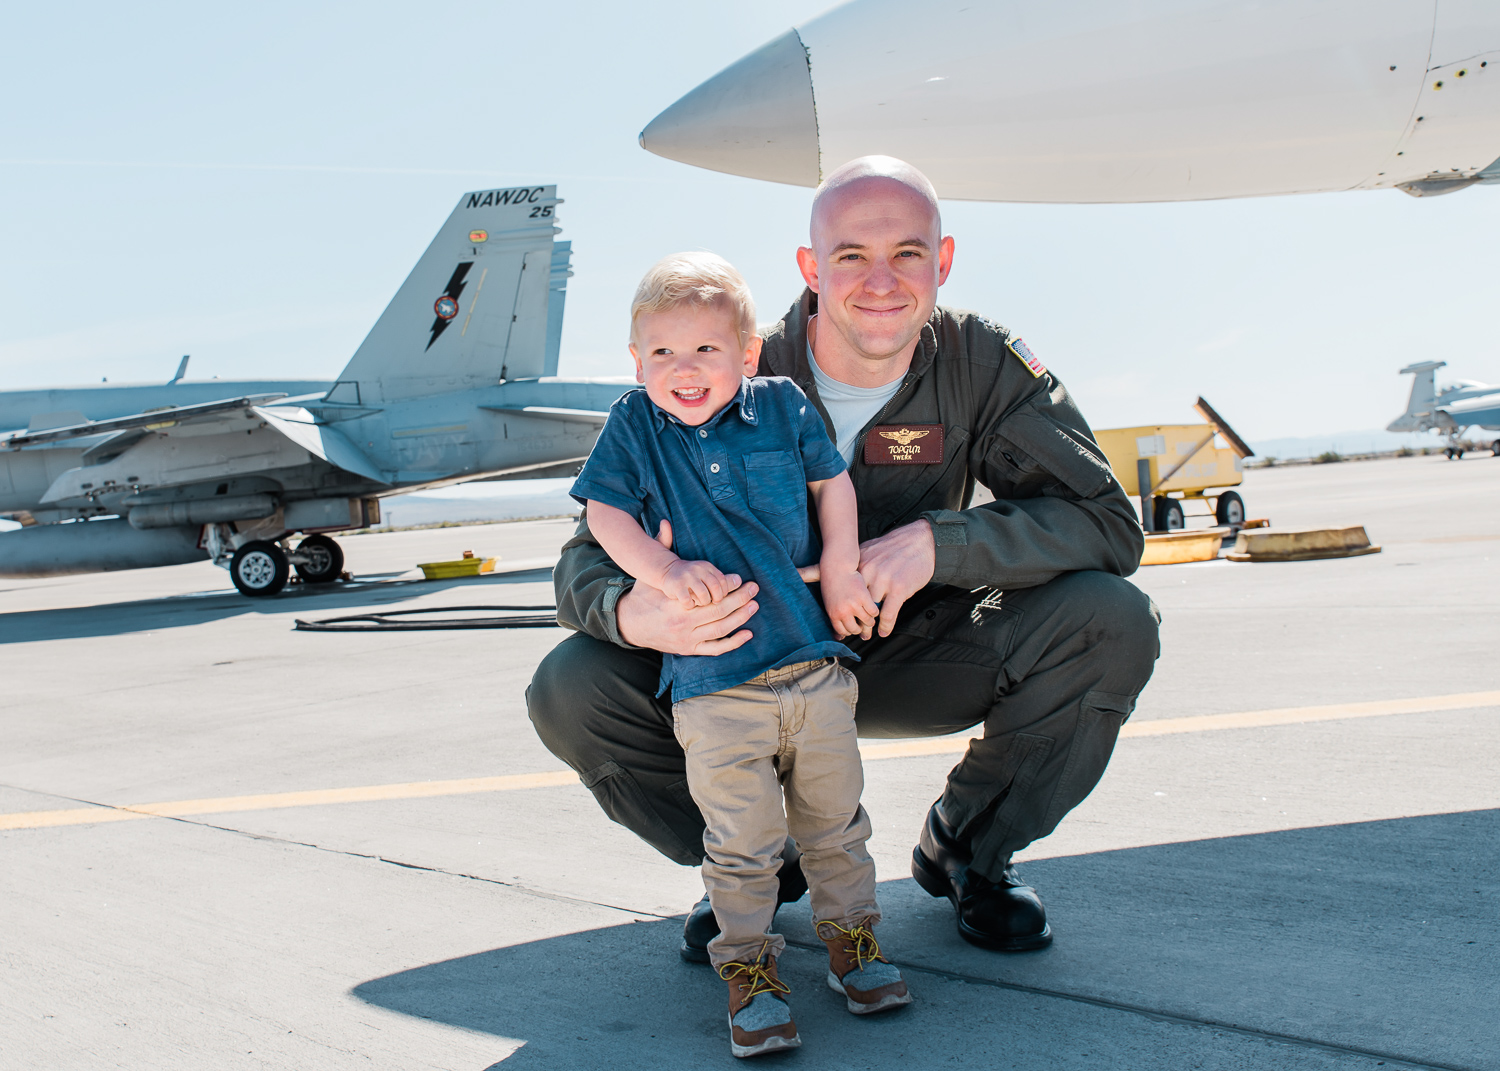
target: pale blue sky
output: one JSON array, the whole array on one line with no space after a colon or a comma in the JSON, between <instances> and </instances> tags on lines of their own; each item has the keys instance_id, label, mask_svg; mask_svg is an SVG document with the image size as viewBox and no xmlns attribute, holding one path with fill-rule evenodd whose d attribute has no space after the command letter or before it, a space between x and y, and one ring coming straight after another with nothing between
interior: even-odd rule
<instances>
[{"instance_id":1,"label":"pale blue sky","mask_svg":"<svg viewBox=\"0 0 1500 1071\"><path fill-rule=\"evenodd\" d=\"M561 225L576 249L561 362L564 375L627 372L625 308L636 278L653 259L676 248L712 248L736 262L752 282L765 321L776 318L800 290L792 253L804 238L810 191L712 174L656 158L636 147L636 134L662 107L740 55L830 6L820 1L693 5L642 3L480 4L6 5L0 46L0 387L168 378L182 353L193 354L193 376L335 375L464 190L517 182L558 182ZM942 299L1016 327L1039 357L1065 379L1095 427L1195 420L1189 404L1201 392L1250 439L1382 426L1403 408L1407 383L1395 370L1414 359L1448 359L1452 375L1500 382L1495 342L1500 273L1492 238L1500 229L1500 187L1421 201L1391 192L1172 205L1062 206L944 203L946 229L958 239L958 260Z\"/></svg>"}]
</instances>

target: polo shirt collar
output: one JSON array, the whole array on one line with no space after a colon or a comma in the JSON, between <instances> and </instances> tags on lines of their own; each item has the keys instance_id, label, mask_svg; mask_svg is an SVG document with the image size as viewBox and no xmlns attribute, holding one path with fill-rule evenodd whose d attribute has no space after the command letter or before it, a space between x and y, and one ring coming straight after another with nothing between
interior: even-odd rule
<instances>
[{"instance_id":1,"label":"polo shirt collar","mask_svg":"<svg viewBox=\"0 0 1500 1071\"><path fill-rule=\"evenodd\" d=\"M742 376L740 388L737 401L726 406L702 427L713 425L723 419L728 412L737 411L741 419L750 426L758 426L758 417L756 407L755 394L750 378ZM680 420L653 402L652 409L658 433L669 423L683 424Z\"/></svg>"}]
</instances>

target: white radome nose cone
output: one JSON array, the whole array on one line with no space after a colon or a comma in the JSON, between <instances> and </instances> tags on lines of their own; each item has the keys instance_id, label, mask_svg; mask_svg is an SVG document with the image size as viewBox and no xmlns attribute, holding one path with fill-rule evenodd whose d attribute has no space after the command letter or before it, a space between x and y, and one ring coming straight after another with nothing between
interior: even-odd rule
<instances>
[{"instance_id":1,"label":"white radome nose cone","mask_svg":"<svg viewBox=\"0 0 1500 1071\"><path fill-rule=\"evenodd\" d=\"M807 51L796 31L791 30L696 87L657 116L641 131L640 146L665 158L716 171L782 183L812 187L820 181L818 134Z\"/></svg>"}]
</instances>

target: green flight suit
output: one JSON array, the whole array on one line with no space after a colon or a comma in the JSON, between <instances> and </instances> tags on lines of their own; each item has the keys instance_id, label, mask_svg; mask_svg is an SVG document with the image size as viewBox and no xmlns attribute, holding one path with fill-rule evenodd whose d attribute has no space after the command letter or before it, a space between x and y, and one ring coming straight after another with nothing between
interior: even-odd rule
<instances>
[{"instance_id":1,"label":"green flight suit","mask_svg":"<svg viewBox=\"0 0 1500 1071\"><path fill-rule=\"evenodd\" d=\"M938 307L925 327L903 384L869 426L942 425L942 460L924 465L867 465L858 449L850 473L858 496L861 540L925 517L936 535L934 582L906 603L891 637L846 641L863 660L852 667L861 687L856 719L862 737L915 737L952 733L983 723L985 731L950 774L941 798L943 814L973 850L975 871L997 879L1013 852L1050 832L1096 785L1157 656L1159 615L1151 601L1125 579L1140 563L1143 534L1132 506L1063 385L1046 370L1035 371L1010 347L1010 332L975 314ZM614 606L632 583L592 539L584 517L554 572L559 623L576 631L543 660L528 691L529 713L544 745L578 772L607 814L680 863L696 866L702 860L702 819L687 790L682 752L673 735L670 702L655 695L660 655L625 644L618 632ZM765 337L759 372L796 380L827 420L806 358L807 322L817 307L810 290ZM987 487L997 500L968 509L976 483Z\"/></svg>"}]
</instances>

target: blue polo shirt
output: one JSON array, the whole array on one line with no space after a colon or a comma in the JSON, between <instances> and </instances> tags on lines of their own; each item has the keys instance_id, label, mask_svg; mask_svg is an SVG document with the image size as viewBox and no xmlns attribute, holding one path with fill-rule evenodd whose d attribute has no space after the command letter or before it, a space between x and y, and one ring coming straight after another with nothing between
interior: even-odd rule
<instances>
[{"instance_id":1,"label":"blue polo shirt","mask_svg":"<svg viewBox=\"0 0 1500 1071\"><path fill-rule=\"evenodd\" d=\"M759 584L758 611L747 625L754 637L736 650L717 656L664 655L658 695L671 687L674 702L738 685L772 668L829 656L856 657L836 636L820 602L797 574L797 568L818 562L822 546L811 522L806 483L831 478L846 470L814 406L790 378L743 378L738 398L700 427L689 427L654 404L643 389L631 390L616 402L588 460L570 491L575 500L604 502L637 517L654 536L664 518L672 524L675 554L684 559L709 561L722 571Z\"/></svg>"}]
</instances>

